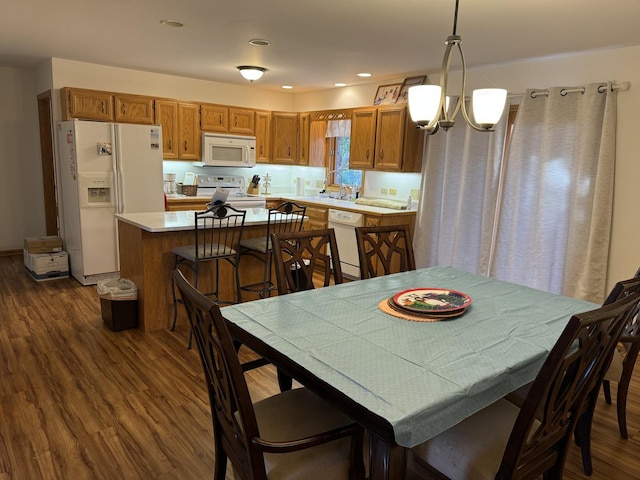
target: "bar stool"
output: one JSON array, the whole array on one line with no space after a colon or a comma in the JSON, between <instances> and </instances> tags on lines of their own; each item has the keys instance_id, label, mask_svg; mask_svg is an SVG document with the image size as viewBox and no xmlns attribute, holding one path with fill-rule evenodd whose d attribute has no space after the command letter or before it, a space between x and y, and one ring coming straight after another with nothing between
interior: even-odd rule
<instances>
[{"instance_id":1,"label":"bar stool","mask_svg":"<svg viewBox=\"0 0 640 480\"><path fill-rule=\"evenodd\" d=\"M188 267L193 273L194 278L193 285L198 288L200 264L204 262L215 262L215 274L213 291L204 294L218 304L242 303L238 268L239 260L239 253L237 245L241 241L246 212L242 210L237 210L226 204L210 205L206 211L195 212L194 219L195 226L194 230L195 244L175 247L171 251L175 256L174 269L178 269L182 265ZM222 259L227 262L234 268L236 288L236 301L221 301L218 295L219 287L219 263ZM183 301L176 295L175 283L172 276L173 315L172 332L175 328L177 319L177 305ZM189 348L191 348L192 340L190 330L189 341Z\"/></svg>"},{"instance_id":2,"label":"bar stool","mask_svg":"<svg viewBox=\"0 0 640 480\"><path fill-rule=\"evenodd\" d=\"M239 244L240 255L251 255L264 263L263 277L261 281L242 286L240 290L255 292L259 292L260 298L269 297L275 288L272 278L271 266L272 264L272 255L271 234L276 233L283 233L294 232L302 230L306 207L302 206L290 201L286 201L276 207L269 210L267 229L267 234L263 237L250 238L241 240Z\"/></svg>"}]
</instances>

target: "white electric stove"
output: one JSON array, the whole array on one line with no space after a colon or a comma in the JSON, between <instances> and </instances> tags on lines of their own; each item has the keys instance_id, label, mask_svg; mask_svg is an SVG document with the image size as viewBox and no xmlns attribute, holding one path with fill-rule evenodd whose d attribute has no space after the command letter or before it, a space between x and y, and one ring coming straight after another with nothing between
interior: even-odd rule
<instances>
[{"instance_id":1,"label":"white electric stove","mask_svg":"<svg viewBox=\"0 0 640 480\"><path fill-rule=\"evenodd\" d=\"M242 176L226 175L222 176L206 174L197 174L197 196L202 197L211 197L217 189L224 189L230 193L226 202L235 208L243 209L252 208L265 208L266 204L266 197L262 195L250 194L246 194L246 179Z\"/></svg>"}]
</instances>

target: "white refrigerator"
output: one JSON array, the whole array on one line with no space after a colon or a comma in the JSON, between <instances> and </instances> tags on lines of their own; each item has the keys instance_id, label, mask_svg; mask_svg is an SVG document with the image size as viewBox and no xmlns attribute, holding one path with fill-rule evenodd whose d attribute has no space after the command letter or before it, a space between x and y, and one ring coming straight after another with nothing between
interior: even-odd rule
<instances>
[{"instance_id":1,"label":"white refrigerator","mask_svg":"<svg viewBox=\"0 0 640 480\"><path fill-rule=\"evenodd\" d=\"M72 120L59 123L57 132L61 186L60 191L62 226L61 231L65 249L69 256L71 275L84 285L96 284L100 280L119 276L118 234L115 213L155 212L164 211L162 135L161 126L125 124Z\"/></svg>"}]
</instances>

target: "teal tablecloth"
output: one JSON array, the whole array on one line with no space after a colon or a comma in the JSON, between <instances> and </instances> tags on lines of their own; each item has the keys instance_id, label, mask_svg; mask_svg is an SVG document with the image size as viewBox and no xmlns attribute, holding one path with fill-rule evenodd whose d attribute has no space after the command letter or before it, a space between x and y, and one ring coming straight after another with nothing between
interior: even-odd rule
<instances>
[{"instance_id":1,"label":"teal tablecloth","mask_svg":"<svg viewBox=\"0 0 640 480\"><path fill-rule=\"evenodd\" d=\"M572 314L593 309L598 305L472 274L448 267L434 267L413 272L397 274L225 307L221 311L226 318L267 343L371 411L388 420L393 426L397 444L412 447L438 434L501 397L534 379L545 358ZM378 310L378 302L408 288L443 288L461 291L472 297L472 305L462 317L433 323L413 322L391 316Z\"/></svg>"}]
</instances>

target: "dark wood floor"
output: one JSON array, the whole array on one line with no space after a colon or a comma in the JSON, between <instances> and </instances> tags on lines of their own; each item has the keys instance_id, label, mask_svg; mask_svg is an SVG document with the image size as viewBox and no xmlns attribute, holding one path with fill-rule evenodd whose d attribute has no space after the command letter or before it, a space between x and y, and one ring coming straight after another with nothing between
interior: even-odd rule
<instances>
[{"instance_id":1,"label":"dark wood floor","mask_svg":"<svg viewBox=\"0 0 640 480\"><path fill-rule=\"evenodd\" d=\"M99 299L95 287L83 287L70 278L36 283L25 273L21 256L0 256L0 439L0 480L164 479L197 480L212 478L213 462L209 407L197 352L186 348L188 329L180 324L175 332L161 331L146 334L136 329L113 333L102 324ZM630 440L622 440L618 435L614 407L599 402L593 436L595 480L640 479L640 377L636 376L630 393L629 424ZM273 368L248 373L252 394L256 400L277 391ZM577 448L572 448L565 479L583 479Z\"/></svg>"}]
</instances>

